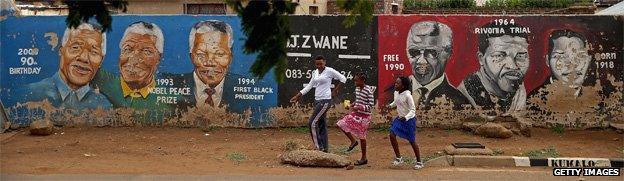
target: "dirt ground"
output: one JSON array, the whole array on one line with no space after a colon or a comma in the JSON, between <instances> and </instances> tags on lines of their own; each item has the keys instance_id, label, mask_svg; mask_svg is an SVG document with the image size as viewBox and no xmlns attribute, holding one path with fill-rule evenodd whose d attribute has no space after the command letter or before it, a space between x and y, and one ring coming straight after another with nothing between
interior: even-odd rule
<instances>
[{"instance_id":1,"label":"dirt ground","mask_svg":"<svg viewBox=\"0 0 624 181\"><path fill-rule=\"evenodd\" d=\"M298 140L311 147L311 141L306 129L298 128L270 129L240 129L218 128L205 132L199 129L165 128L149 128L134 127L130 128L64 128L49 136L29 136L26 131L20 132L0 144L1 168L0 173L19 174L151 174L227 175L256 174L289 175L294 173L305 175L365 176L369 175L380 176L404 173L411 169L410 165L396 168L390 165L393 153L385 130L370 130L368 141L369 164L350 171L340 168L300 168L280 164L277 158L289 140ZM503 155L526 155L528 151L554 147L562 157L579 157L624 158L624 136L611 130L587 131L566 131L562 133L556 133L548 129L533 129L531 138L514 135L512 138L503 140L478 137L470 133L457 130L423 129L418 130L417 138L423 157L431 158L452 142L476 142L481 143ZM349 143L347 138L335 128L330 128L329 142L334 152L341 152ZM408 143L401 139L400 145L403 156L414 156ZM360 154L359 149L347 155L354 160L358 159ZM10 133L3 133L4 138Z\"/></svg>"}]
</instances>

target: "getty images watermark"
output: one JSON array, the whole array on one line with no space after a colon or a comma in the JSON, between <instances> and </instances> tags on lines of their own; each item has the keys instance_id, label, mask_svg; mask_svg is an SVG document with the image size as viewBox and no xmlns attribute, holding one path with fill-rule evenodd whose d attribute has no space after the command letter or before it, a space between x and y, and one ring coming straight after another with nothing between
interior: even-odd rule
<instances>
[{"instance_id":1,"label":"getty images watermark","mask_svg":"<svg viewBox=\"0 0 624 181\"><path fill-rule=\"evenodd\" d=\"M549 166L553 167L553 176L620 176L621 169L614 165L607 159L594 159L572 158L552 158L548 160Z\"/></svg>"},{"instance_id":2,"label":"getty images watermark","mask_svg":"<svg viewBox=\"0 0 624 181\"><path fill-rule=\"evenodd\" d=\"M620 176L620 169L618 168L553 168L553 176Z\"/></svg>"}]
</instances>

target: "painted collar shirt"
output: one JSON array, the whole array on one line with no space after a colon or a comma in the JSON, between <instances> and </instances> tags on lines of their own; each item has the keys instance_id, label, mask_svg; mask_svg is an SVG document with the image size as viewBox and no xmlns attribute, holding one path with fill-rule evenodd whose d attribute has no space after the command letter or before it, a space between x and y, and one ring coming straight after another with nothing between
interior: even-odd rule
<instances>
[{"instance_id":1,"label":"painted collar shirt","mask_svg":"<svg viewBox=\"0 0 624 181\"><path fill-rule=\"evenodd\" d=\"M154 80L150 81L152 82L147 86L139 89L134 89L130 88L122 77L120 77L121 82L121 86L124 98L129 96L133 98L140 98L138 97L146 98L153 89L155 88L156 84Z\"/></svg>"},{"instance_id":2,"label":"painted collar shirt","mask_svg":"<svg viewBox=\"0 0 624 181\"><path fill-rule=\"evenodd\" d=\"M446 76L444 73L444 75L430 82L430 83L423 86L417 81L413 75L409 77L413 83L412 92L414 95L415 100L427 99L427 98L432 91L434 89L441 85L444 81ZM422 89L426 89L426 90L423 96Z\"/></svg>"},{"instance_id":3,"label":"painted collar shirt","mask_svg":"<svg viewBox=\"0 0 624 181\"><path fill-rule=\"evenodd\" d=\"M56 87L60 95L63 102L69 101L73 101L70 99L76 99L77 101L81 101L91 89L90 85L88 84L81 87L76 90L72 90L62 79L59 73L58 73L53 76Z\"/></svg>"},{"instance_id":4,"label":"painted collar shirt","mask_svg":"<svg viewBox=\"0 0 624 181\"><path fill-rule=\"evenodd\" d=\"M210 87L209 86L201 81L197 75L195 71L193 74L195 85L195 92L196 106L199 107L205 107L209 106L205 101L208 97L209 95L203 90L205 90ZM212 98L214 105L218 106L219 105L222 98L223 88L224 80L222 80L217 86L213 87L215 91L215 92L212 96Z\"/></svg>"}]
</instances>

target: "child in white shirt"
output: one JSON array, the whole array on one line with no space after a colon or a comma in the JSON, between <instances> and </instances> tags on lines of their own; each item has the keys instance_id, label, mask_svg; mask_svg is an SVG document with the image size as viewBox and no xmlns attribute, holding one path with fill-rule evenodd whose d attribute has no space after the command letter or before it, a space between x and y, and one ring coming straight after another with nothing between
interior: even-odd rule
<instances>
[{"instance_id":1,"label":"child in white shirt","mask_svg":"<svg viewBox=\"0 0 624 181\"><path fill-rule=\"evenodd\" d=\"M418 145L417 145L415 136L416 130L415 104L411 92L411 83L409 78L405 77L399 77L395 82L394 101L386 108L397 108L398 116L393 119L389 137L396 157L392 165L399 165L403 163L403 159L400 154L396 136L403 138L409 141L414 151L417 161L414 167L416 170L425 166L421 161L419 149Z\"/></svg>"}]
</instances>

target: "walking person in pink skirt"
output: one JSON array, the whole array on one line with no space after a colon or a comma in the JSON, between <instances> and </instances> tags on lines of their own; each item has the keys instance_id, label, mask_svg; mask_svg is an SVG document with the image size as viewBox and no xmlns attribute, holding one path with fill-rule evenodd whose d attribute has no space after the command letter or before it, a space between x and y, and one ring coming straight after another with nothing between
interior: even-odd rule
<instances>
[{"instance_id":1,"label":"walking person in pink skirt","mask_svg":"<svg viewBox=\"0 0 624 181\"><path fill-rule=\"evenodd\" d=\"M355 79L355 83L356 87L355 92L356 96L356 100L350 108L352 112L348 114L336 123L343 132L349 139L352 142L348 150L349 151L353 150L358 144L354 136L360 139L361 145L361 149L362 155L360 160L356 161L354 165L362 165L367 164L366 147L366 139L368 127L369 123L371 119L371 110L374 106L374 97L375 87L367 85L365 83L367 76L363 73L357 73Z\"/></svg>"}]
</instances>

